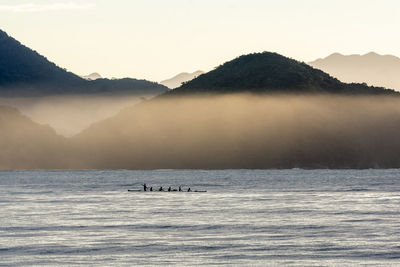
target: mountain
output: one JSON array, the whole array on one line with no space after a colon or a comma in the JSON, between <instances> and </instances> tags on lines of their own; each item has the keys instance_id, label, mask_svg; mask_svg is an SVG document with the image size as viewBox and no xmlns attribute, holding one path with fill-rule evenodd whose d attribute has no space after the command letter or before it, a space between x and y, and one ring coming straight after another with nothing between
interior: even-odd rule
<instances>
[{"instance_id":1,"label":"mountain","mask_svg":"<svg viewBox=\"0 0 400 267\"><path fill-rule=\"evenodd\" d=\"M286 92L307 93L338 93L355 94L359 93L366 94L380 94L393 93L393 90L386 90L383 88L371 87L361 84L348 84L344 83L324 72L314 68L306 64L280 55L276 53L264 52L241 56L218 67L214 70L200 76L184 84L178 88L168 93L171 94L204 92L209 93L222 92L226 93L239 92L254 92L258 93L275 92L282 93Z\"/></svg>"},{"instance_id":2,"label":"mountain","mask_svg":"<svg viewBox=\"0 0 400 267\"><path fill-rule=\"evenodd\" d=\"M96 73L92 73L88 75L84 76L81 77L87 80L92 80L101 79L102 77L101 75L95 72Z\"/></svg>"},{"instance_id":3,"label":"mountain","mask_svg":"<svg viewBox=\"0 0 400 267\"><path fill-rule=\"evenodd\" d=\"M49 126L37 124L27 117L22 115L17 109L0 105L0 169L14 169L63 168L67 167L67 159L66 155L67 147L67 140L57 134Z\"/></svg>"},{"instance_id":4,"label":"mountain","mask_svg":"<svg viewBox=\"0 0 400 267\"><path fill-rule=\"evenodd\" d=\"M337 53L335 53L325 58L316 60L308 64L314 67L320 69L345 82L357 82L359 83L364 82L370 85L379 86L390 88L400 91L400 58L390 55L382 55L373 52L363 55L344 55Z\"/></svg>"},{"instance_id":5,"label":"mountain","mask_svg":"<svg viewBox=\"0 0 400 267\"><path fill-rule=\"evenodd\" d=\"M273 53L264 52L242 56L192 80L160 96L123 110L119 114L94 124L71 139L78 153L74 158L82 158L88 168L103 169L230 169L243 168L247 169L284 168L377 168L400 167L400 123L400 98L392 96L398 94L392 90L358 84L346 84L311 66ZM287 93L283 94L253 94L266 92ZM359 94L350 98L348 94Z\"/></svg>"},{"instance_id":6,"label":"mountain","mask_svg":"<svg viewBox=\"0 0 400 267\"><path fill-rule=\"evenodd\" d=\"M0 30L0 86L8 85L30 83L54 83L77 84L82 83L82 78L61 68L50 62L47 59L36 52L21 44L16 40L9 36L4 32Z\"/></svg>"},{"instance_id":7,"label":"mountain","mask_svg":"<svg viewBox=\"0 0 400 267\"><path fill-rule=\"evenodd\" d=\"M169 89L162 85L144 80L130 79L115 80L101 79L90 81L84 79L59 67L53 63L49 61L43 56L23 45L3 31L0 30L0 95L11 96L36 96L47 95L70 94L100 94L104 93L141 94L145 93L155 95L166 91Z\"/></svg>"},{"instance_id":8,"label":"mountain","mask_svg":"<svg viewBox=\"0 0 400 267\"><path fill-rule=\"evenodd\" d=\"M164 85L171 89L177 88L178 87L182 85L182 83L189 81L204 73L205 72L198 70L200 71L198 71L191 73L184 72L177 75L172 78L165 80L160 82L160 84Z\"/></svg>"}]
</instances>

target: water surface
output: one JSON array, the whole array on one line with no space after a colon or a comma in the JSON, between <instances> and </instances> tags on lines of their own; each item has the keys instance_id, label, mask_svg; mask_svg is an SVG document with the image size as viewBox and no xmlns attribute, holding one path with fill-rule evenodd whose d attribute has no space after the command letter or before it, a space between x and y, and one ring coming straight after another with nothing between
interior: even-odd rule
<instances>
[{"instance_id":1,"label":"water surface","mask_svg":"<svg viewBox=\"0 0 400 267\"><path fill-rule=\"evenodd\" d=\"M295 266L376 265L395 266L400 264L400 170L237 170L203 171L182 170L129 171L0 171L0 265L86 265L97 266L124 265L172 265L191 266L234 265L255 266L278 265ZM143 182L152 187L167 186L207 190L207 193L168 192L128 192L127 189L140 189Z\"/></svg>"}]
</instances>

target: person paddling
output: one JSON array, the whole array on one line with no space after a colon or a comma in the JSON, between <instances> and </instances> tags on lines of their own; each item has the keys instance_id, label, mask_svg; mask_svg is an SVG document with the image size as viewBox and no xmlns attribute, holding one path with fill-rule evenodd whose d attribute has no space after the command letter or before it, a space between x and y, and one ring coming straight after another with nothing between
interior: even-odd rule
<instances>
[{"instance_id":1,"label":"person paddling","mask_svg":"<svg viewBox=\"0 0 400 267\"><path fill-rule=\"evenodd\" d=\"M147 190L147 185L146 184L147 183L143 184L143 188L146 193Z\"/></svg>"},{"instance_id":2,"label":"person paddling","mask_svg":"<svg viewBox=\"0 0 400 267\"><path fill-rule=\"evenodd\" d=\"M181 186L179 186L179 192L183 191L182 190Z\"/></svg>"},{"instance_id":3,"label":"person paddling","mask_svg":"<svg viewBox=\"0 0 400 267\"><path fill-rule=\"evenodd\" d=\"M159 191L163 191L163 187L161 186L159 189Z\"/></svg>"},{"instance_id":4,"label":"person paddling","mask_svg":"<svg viewBox=\"0 0 400 267\"><path fill-rule=\"evenodd\" d=\"M169 187L168 190L169 193L171 191L171 187Z\"/></svg>"},{"instance_id":5,"label":"person paddling","mask_svg":"<svg viewBox=\"0 0 400 267\"><path fill-rule=\"evenodd\" d=\"M187 192L191 192L191 188L189 187L187 191Z\"/></svg>"}]
</instances>

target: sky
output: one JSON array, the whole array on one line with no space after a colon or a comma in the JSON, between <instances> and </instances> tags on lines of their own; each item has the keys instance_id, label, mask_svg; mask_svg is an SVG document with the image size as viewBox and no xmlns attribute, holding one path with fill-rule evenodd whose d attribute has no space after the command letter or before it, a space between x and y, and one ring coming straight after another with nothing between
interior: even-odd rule
<instances>
[{"instance_id":1,"label":"sky","mask_svg":"<svg viewBox=\"0 0 400 267\"><path fill-rule=\"evenodd\" d=\"M181 72L192 72L198 70L208 71L219 65L240 55L254 52L271 51L302 61L308 62L338 52L344 54L364 54L372 51L382 54L400 55L400 1L395 0L219 0L43 0L0 0L0 28L25 45L35 50L60 66L79 75L86 75L93 72L98 72L104 77L130 77L158 81L169 78Z\"/></svg>"}]
</instances>

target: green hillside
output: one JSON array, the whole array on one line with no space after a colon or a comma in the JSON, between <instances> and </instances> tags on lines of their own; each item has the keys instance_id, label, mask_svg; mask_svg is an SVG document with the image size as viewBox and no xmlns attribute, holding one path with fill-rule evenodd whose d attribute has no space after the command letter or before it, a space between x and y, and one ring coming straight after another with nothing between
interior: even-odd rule
<instances>
[{"instance_id":1,"label":"green hillside","mask_svg":"<svg viewBox=\"0 0 400 267\"><path fill-rule=\"evenodd\" d=\"M364 84L346 84L334 78L320 70L313 68L306 64L280 55L276 53L265 52L246 55L241 56L231 61L227 62L213 70L194 79L184 84L172 92L172 94L181 93L190 93L205 92L209 93L218 92L242 92L247 91L259 93L272 92L305 92L322 93L389 94L393 94L394 90L388 90L384 88L370 87Z\"/></svg>"}]
</instances>

